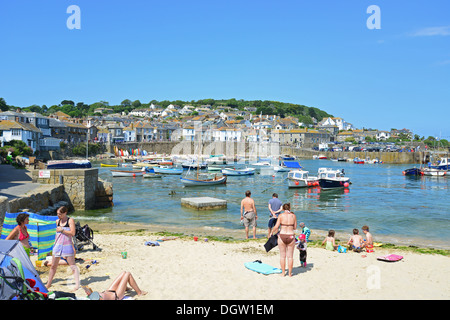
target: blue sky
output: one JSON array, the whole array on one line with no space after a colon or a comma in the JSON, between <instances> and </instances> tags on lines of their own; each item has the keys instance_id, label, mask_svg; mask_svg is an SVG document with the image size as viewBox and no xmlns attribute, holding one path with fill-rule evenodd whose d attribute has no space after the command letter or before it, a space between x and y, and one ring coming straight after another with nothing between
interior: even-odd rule
<instances>
[{"instance_id":1,"label":"blue sky","mask_svg":"<svg viewBox=\"0 0 450 320\"><path fill-rule=\"evenodd\" d=\"M322 109L351 123L355 126L385 130L407 128L422 136L435 136L450 139L450 0L398 0L394 1L376 0L275 0L205 1L201 0L155 1L51 0L11 1L1 0L0 5L0 95L10 105L25 107L34 104L51 106L67 99L90 104L102 100L117 104L126 99L148 102L152 100L195 100L207 98L222 99L271 100L301 104ZM81 9L80 28L71 30L65 25L71 14L66 12L69 5L77 5ZM380 29L369 29L365 22L372 16L366 10L371 4L380 7Z\"/></svg>"}]
</instances>

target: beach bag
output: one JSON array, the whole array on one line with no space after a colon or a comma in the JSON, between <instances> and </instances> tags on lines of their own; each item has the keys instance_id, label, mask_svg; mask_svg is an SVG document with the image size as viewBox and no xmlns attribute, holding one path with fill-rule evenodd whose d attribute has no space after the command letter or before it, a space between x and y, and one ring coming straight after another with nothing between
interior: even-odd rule
<instances>
[{"instance_id":1,"label":"beach bag","mask_svg":"<svg viewBox=\"0 0 450 320\"><path fill-rule=\"evenodd\" d=\"M347 252L347 248L343 247L344 246L339 245L337 249L337 252L340 253L345 253Z\"/></svg>"},{"instance_id":2,"label":"beach bag","mask_svg":"<svg viewBox=\"0 0 450 320\"><path fill-rule=\"evenodd\" d=\"M278 236L279 235L275 234L271 236L264 245L266 252L269 252L270 250L278 245Z\"/></svg>"}]
</instances>

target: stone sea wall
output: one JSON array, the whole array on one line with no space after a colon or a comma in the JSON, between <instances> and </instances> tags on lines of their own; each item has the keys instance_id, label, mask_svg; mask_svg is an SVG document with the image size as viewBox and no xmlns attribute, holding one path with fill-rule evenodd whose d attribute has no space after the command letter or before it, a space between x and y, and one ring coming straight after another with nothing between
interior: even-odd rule
<instances>
[{"instance_id":1,"label":"stone sea wall","mask_svg":"<svg viewBox=\"0 0 450 320\"><path fill-rule=\"evenodd\" d=\"M203 155L214 155L223 154L232 157L236 155L259 155L263 157L277 153L281 155L286 154L295 155L302 159L312 159L314 155L324 154L329 158L347 157L352 159L356 157L364 159L368 158L373 159L377 158L386 163L399 164L404 164L419 163L424 160L429 159L429 153L419 152L320 152L309 149L286 146L282 146L275 143L273 145L268 143L252 142L241 143L233 142L222 142L216 141L214 142L203 142L201 149ZM107 146L109 152L114 153L114 146L120 149L126 150L139 148L151 153L174 155L185 154L195 154L199 149L198 142L184 141L180 142L162 141L157 142L123 143Z\"/></svg>"},{"instance_id":2,"label":"stone sea wall","mask_svg":"<svg viewBox=\"0 0 450 320\"><path fill-rule=\"evenodd\" d=\"M33 182L44 184L60 183L64 188L66 194L73 209L78 210L89 210L109 207L113 206L113 193L112 184L104 181L98 178L98 168L90 168L88 169L62 169L40 170L32 170L32 176Z\"/></svg>"},{"instance_id":3,"label":"stone sea wall","mask_svg":"<svg viewBox=\"0 0 450 320\"><path fill-rule=\"evenodd\" d=\"M88 210L113 207L113 188L112 183L106 182L98 178L98 169L94 168L90 169L75 169L53 170L32 170L32 183L39 183L38 187L28 193L13 199L9 199L0 195L0 227L3 223L6 212L14 212L29 211L35 213L52 215L56 213L57 207L61 204L67 205L70 211L77 210Z\"/></svg>"}]
</instances>

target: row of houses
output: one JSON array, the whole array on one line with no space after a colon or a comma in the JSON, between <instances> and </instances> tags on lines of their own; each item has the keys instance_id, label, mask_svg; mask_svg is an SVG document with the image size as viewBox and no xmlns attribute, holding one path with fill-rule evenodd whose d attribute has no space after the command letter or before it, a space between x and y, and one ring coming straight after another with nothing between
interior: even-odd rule
<instances>
[{"instance_id":1,"label":"row of houses","mask_svg":"<svg viewBox=\"0 0 450 320\"><path fill-rule=\"evenodd\" d=\"M326 118L312 126L306 126L294 117L281 118L275 115L263 115L255 116L251 110L237 111L231 111L227 108L218 108L211 110L210 106L197 107L185 106L181 108L171 105L163 110L157 106L153 105L146 109L135 109L127 115L121 114L109 114L103 110L103 116L93 116L82 119L72 118L62 112L57 112L47 117L35 112L8 111L0 113L0 142L2 146L7 142L13 140L22 140L35 151L59 150L61 141L69 143L78 143L87 141L107 143L124 142L181 141L194 141L200 139L204 141L216 141L255 142L268 141L300 147L311 147L318 144L336 141L346 141L350 138L356 141L362 141L368 137L375 138L381 140L389 138L391 134L385 131L354 129L352 125L339 118ZM167 116L170 110L177 112L177 116L172 118ZM161 114L155 120L153 111ZM178 116L186 112L183 117Z\"/></svg>"}]
</instances>

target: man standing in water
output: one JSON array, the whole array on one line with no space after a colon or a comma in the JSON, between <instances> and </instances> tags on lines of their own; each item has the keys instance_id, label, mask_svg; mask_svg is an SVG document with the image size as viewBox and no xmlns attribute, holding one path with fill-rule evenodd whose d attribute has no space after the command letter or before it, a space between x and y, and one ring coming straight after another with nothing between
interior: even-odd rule
<instances>
[{"instance_id":1,"label":"man standing in water","mask_svg":"<svg viewBox=\"0 0 450 320\"><path fill-rule=\"evenodd\" d=\"M253 230L253 238L256 239L256 227L257 213L254 200L251 197L251 193L248 189L245 193L245 197L241 202L241 220L243 223L245 227L246 239L248 239L249 226L251 226Z\"/></svg>"}]
</instances>

